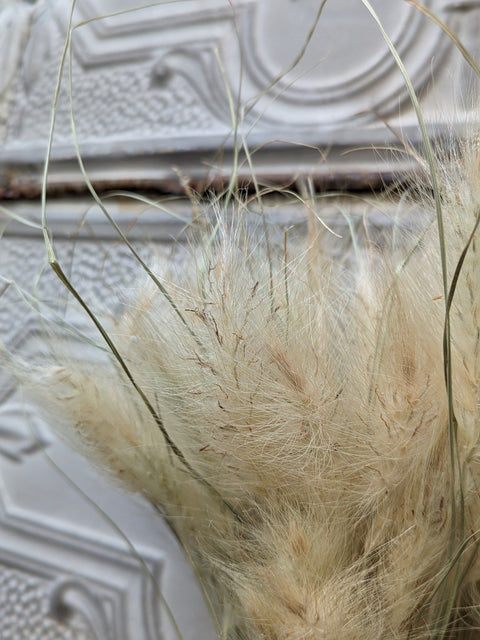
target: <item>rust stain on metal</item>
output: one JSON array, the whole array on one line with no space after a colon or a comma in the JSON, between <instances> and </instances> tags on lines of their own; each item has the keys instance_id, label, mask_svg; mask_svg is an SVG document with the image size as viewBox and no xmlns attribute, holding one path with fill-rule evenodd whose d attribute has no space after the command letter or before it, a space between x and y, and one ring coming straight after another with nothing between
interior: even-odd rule
<instances>
[{"instance_id":1,"label":"rust stain on metal","mask_svg":"<svg viewBox=\"0 0 480 640\"><path fill-rule=\"evenodd\" d=\"M380 190L399 181L399 175L392 172L370 172L366 171L350 172L337 171L312 173L299 171L295 174L285 172L273 173L259 171L256 176L256 181L265 189L275 191L287 188L299 191L299 185L307 176L317 191L337 190L342 191L361 191ZM178 177L154 179L150 178L116 179L93 179L92 184L96 191L103 193L114 190L146 191L162 195L185 195L187 190L202 195L209 193L218 193L226 188L230 179L230 175L217 175L217 176L185 178ZM11 200L23 198L30 199L38 198L42 193L41 173L38 169L30 170L20 167L4 169L0 173L0 198ZM82 195L89 192L84 180L80 178L72 180L65 179L49 180L47 184L47 195L54 196ZM237 177L237 186L249 192L254 192L254 182L250 174L244 174Z\"/></svg>"}]
</instances>

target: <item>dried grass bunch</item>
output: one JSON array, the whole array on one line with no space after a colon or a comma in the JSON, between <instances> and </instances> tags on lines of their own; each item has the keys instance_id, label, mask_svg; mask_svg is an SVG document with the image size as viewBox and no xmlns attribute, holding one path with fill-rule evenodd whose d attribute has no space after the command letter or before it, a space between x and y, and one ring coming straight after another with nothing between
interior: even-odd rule
<instances>
[{"instance_id":1,"label":"dried grass bunch","mask_svg":"<svg viewBox=\"0 0 480 640\"><path fill-rule=\"evenodd\" d=\"M480 630L480 560L477 553L480 525L479 314L480 260L477 227L480 217L479 160L475 140L442 160L438 191L443 209L436 218L434 198L424 192L417 206L424 222L420 232L402 231L402 239L379 246L370 243L342 265L324 256L320 227L311 219L306 237L286 245L249 228L242 210L229 219L218 214L180 271L141 282L121 317L107 329L114 351L109 362L88 364L69 357L28 376L28 382L53 417L90 458L161 509L197 569L216 616L219 637L250 640L475 638ZM401 234L394 224L392 238Z\"/></svg>"},{"instance_id":2,"label":"dried grass bunch","mask_svg":"<svg viewBox=\"0 0 480 640\"><path fill-rule=\"evenodd\" d=\"M250 227L242 203L231 218L222 209L198 237L182 269L151 273L139 283L121 318L107 326L89 311L112 352L107 360L90 363L56 353L55 360L35 369L16 365L16 371L72 443L131 490L140 492L164 514L195 566L217 622L218 637L227 640L417 640L425 638L479 638L480 629L480 450L479 377L480 367L480 253L477 229L480 219L480 163L476 136L436 162L433 189L418 188L415 201L422 226L393 225L391 240L381 245L369 243L340 264L322 251L325 233L310 215L308 234L294 242L274 242L266 226ZM54 256L45 231L51 264L73 293ZM427 140L413 89L406 76L406 84ZM390 42L390 47L400 69L404 68Z\"/></svg>"}]
</instances>

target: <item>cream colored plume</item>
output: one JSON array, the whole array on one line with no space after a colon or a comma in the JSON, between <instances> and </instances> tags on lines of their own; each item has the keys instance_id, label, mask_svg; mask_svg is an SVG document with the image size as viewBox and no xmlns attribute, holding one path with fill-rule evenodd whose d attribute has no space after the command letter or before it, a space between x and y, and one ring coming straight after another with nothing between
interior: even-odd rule
<instances>
[{"instance_id":1,"label":"cream colored plume","mask_svg":"<svg viewBox=\"0 0 480 640\"><path fill-rule=\"evenodd\" d=\"M121 358L91 365L66 359L47 366L29 383L57 423L97 464L160 507L196 565L220 619L219 637L247 640L403 640L480 637L480 561L477 553L480 522L479 304L480 284L479 240L475 228L480 212L479 166L475 148L467 147L442 164L440 195L445 238L440 238L433 202L426 195L414 205L424 222L419 233L402 230L402 241L377 247L367 243L355 258L339 264L323 255L319 231L312 222L307 236L284 249L249 229L241 212L222 222L212 244L210 235L194 249L180 276L161 277L169 298L153 282L141 280L122 317L108 329ZM447 301L445 295L440 246L446 250ZM451 331L445 336L447 306Z\"/></svg>"}]
</instances>

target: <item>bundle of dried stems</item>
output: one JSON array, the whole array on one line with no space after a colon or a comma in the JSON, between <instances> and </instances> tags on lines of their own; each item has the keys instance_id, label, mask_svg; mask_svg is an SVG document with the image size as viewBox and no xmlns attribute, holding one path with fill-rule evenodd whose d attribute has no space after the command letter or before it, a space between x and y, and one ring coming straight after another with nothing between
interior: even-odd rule
<instances>
[{"instance_id":1,"label":"bundle of dried stems","mask_svg":"<svg viewBox=\"0 0 480 640\"><path fill-rule=\"evenodd\" d=\"M320 228L311 214L308 233L296 242L275 244L267 230L248 227L245 204L238 203L232 216L220 209L197 239L180 274L148 272L120 318L108 327L95 318L112 352L108 361L88 363L58 354L41 369L15 370L74 444L131 490L140 492L163 512L195 566L218 625L219 638L251 640L475 638L480 632L480 559L477 552L480 532L480 336L479 331L480 259L477 228L480 218L480 165L476 136L439 158L428 157L435 170L434 185L415 189L416 205L424 220L420 231L392 225L392 241L380 247L368 243L348 261L337 262L324 256Z\"/></svg>"},{"instance_id":2,"label":"bundle of dried stems","mask_svg":"<svg viewBox=\"0 0 480 640\"><path fill-rule=\"evenodd\" d=\"M250 231L240 210L228 221L216 218L214 234L206 232L179 276L163 276L160 289L151 279L140 284L122 317L107 329L115 350L108 363L84 364L69 357L26 377L53 417L101 467L106 467L130 489L141 492L163 512L194 563L217 616L221 637L278 639L475 637L479 629L480 565L476 547L480 525L479 318L480 264L476 231L480 214L479 162L475 144L466 145L441 165L442 237L440 244L434 201L424 194L421 203L425 221L420 235L406 232L396 246L366 246L348 265L323 258L318 227L312 220L305 239L277 249L271 239Z\"/></svg>"}]
</instances>

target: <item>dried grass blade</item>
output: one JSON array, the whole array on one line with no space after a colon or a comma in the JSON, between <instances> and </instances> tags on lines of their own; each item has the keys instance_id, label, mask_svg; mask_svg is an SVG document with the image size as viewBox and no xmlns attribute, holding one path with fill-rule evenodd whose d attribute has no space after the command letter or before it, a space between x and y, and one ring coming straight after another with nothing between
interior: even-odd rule
<instances>
[{"instance_id":1,"label":"dried grass blade","mask_svg":"<svg viewBox=\"0 0 480 640\"><path fill-rule=\"evenodd\" d=\"M417 117L429 168L435 205L436 213L445 304L445 310L443 344L444 359L443 363L448 406L448 425L450 448L451 474L451 498L452 520L449 548L450 557L453 556L456 544L457 528L460 519L460 528L463 528L462 512L459 517L457 509L457 489L461 490L461 483L457 488L457 455L456 418L454 413L453 398L451 339L450 309L447 304L449 292L446 250L445 235L440 191L437 173L436 163L426 126L417 96L411 80L401 58L392 41L386 32L377 14L368 0L361 0L374 19L402 75ZM443 611L440 617L441 625L440 637L444 637L446 630L445 616Z\"/></svg>"},{"instance_id":2,"label":"dried grass blade","mask_svg":"<svg viewBox=\"0 0 480 640\"><path fill-rule=\"evenodd\" d=\"M480 75L480 68L475 61L462 44L459 39L445 23L426 7L415 0L404 0L409 4L417 9L431 20L449 37L458 49L464 58L479 77Z\"/></svg>"}]
</instances>

